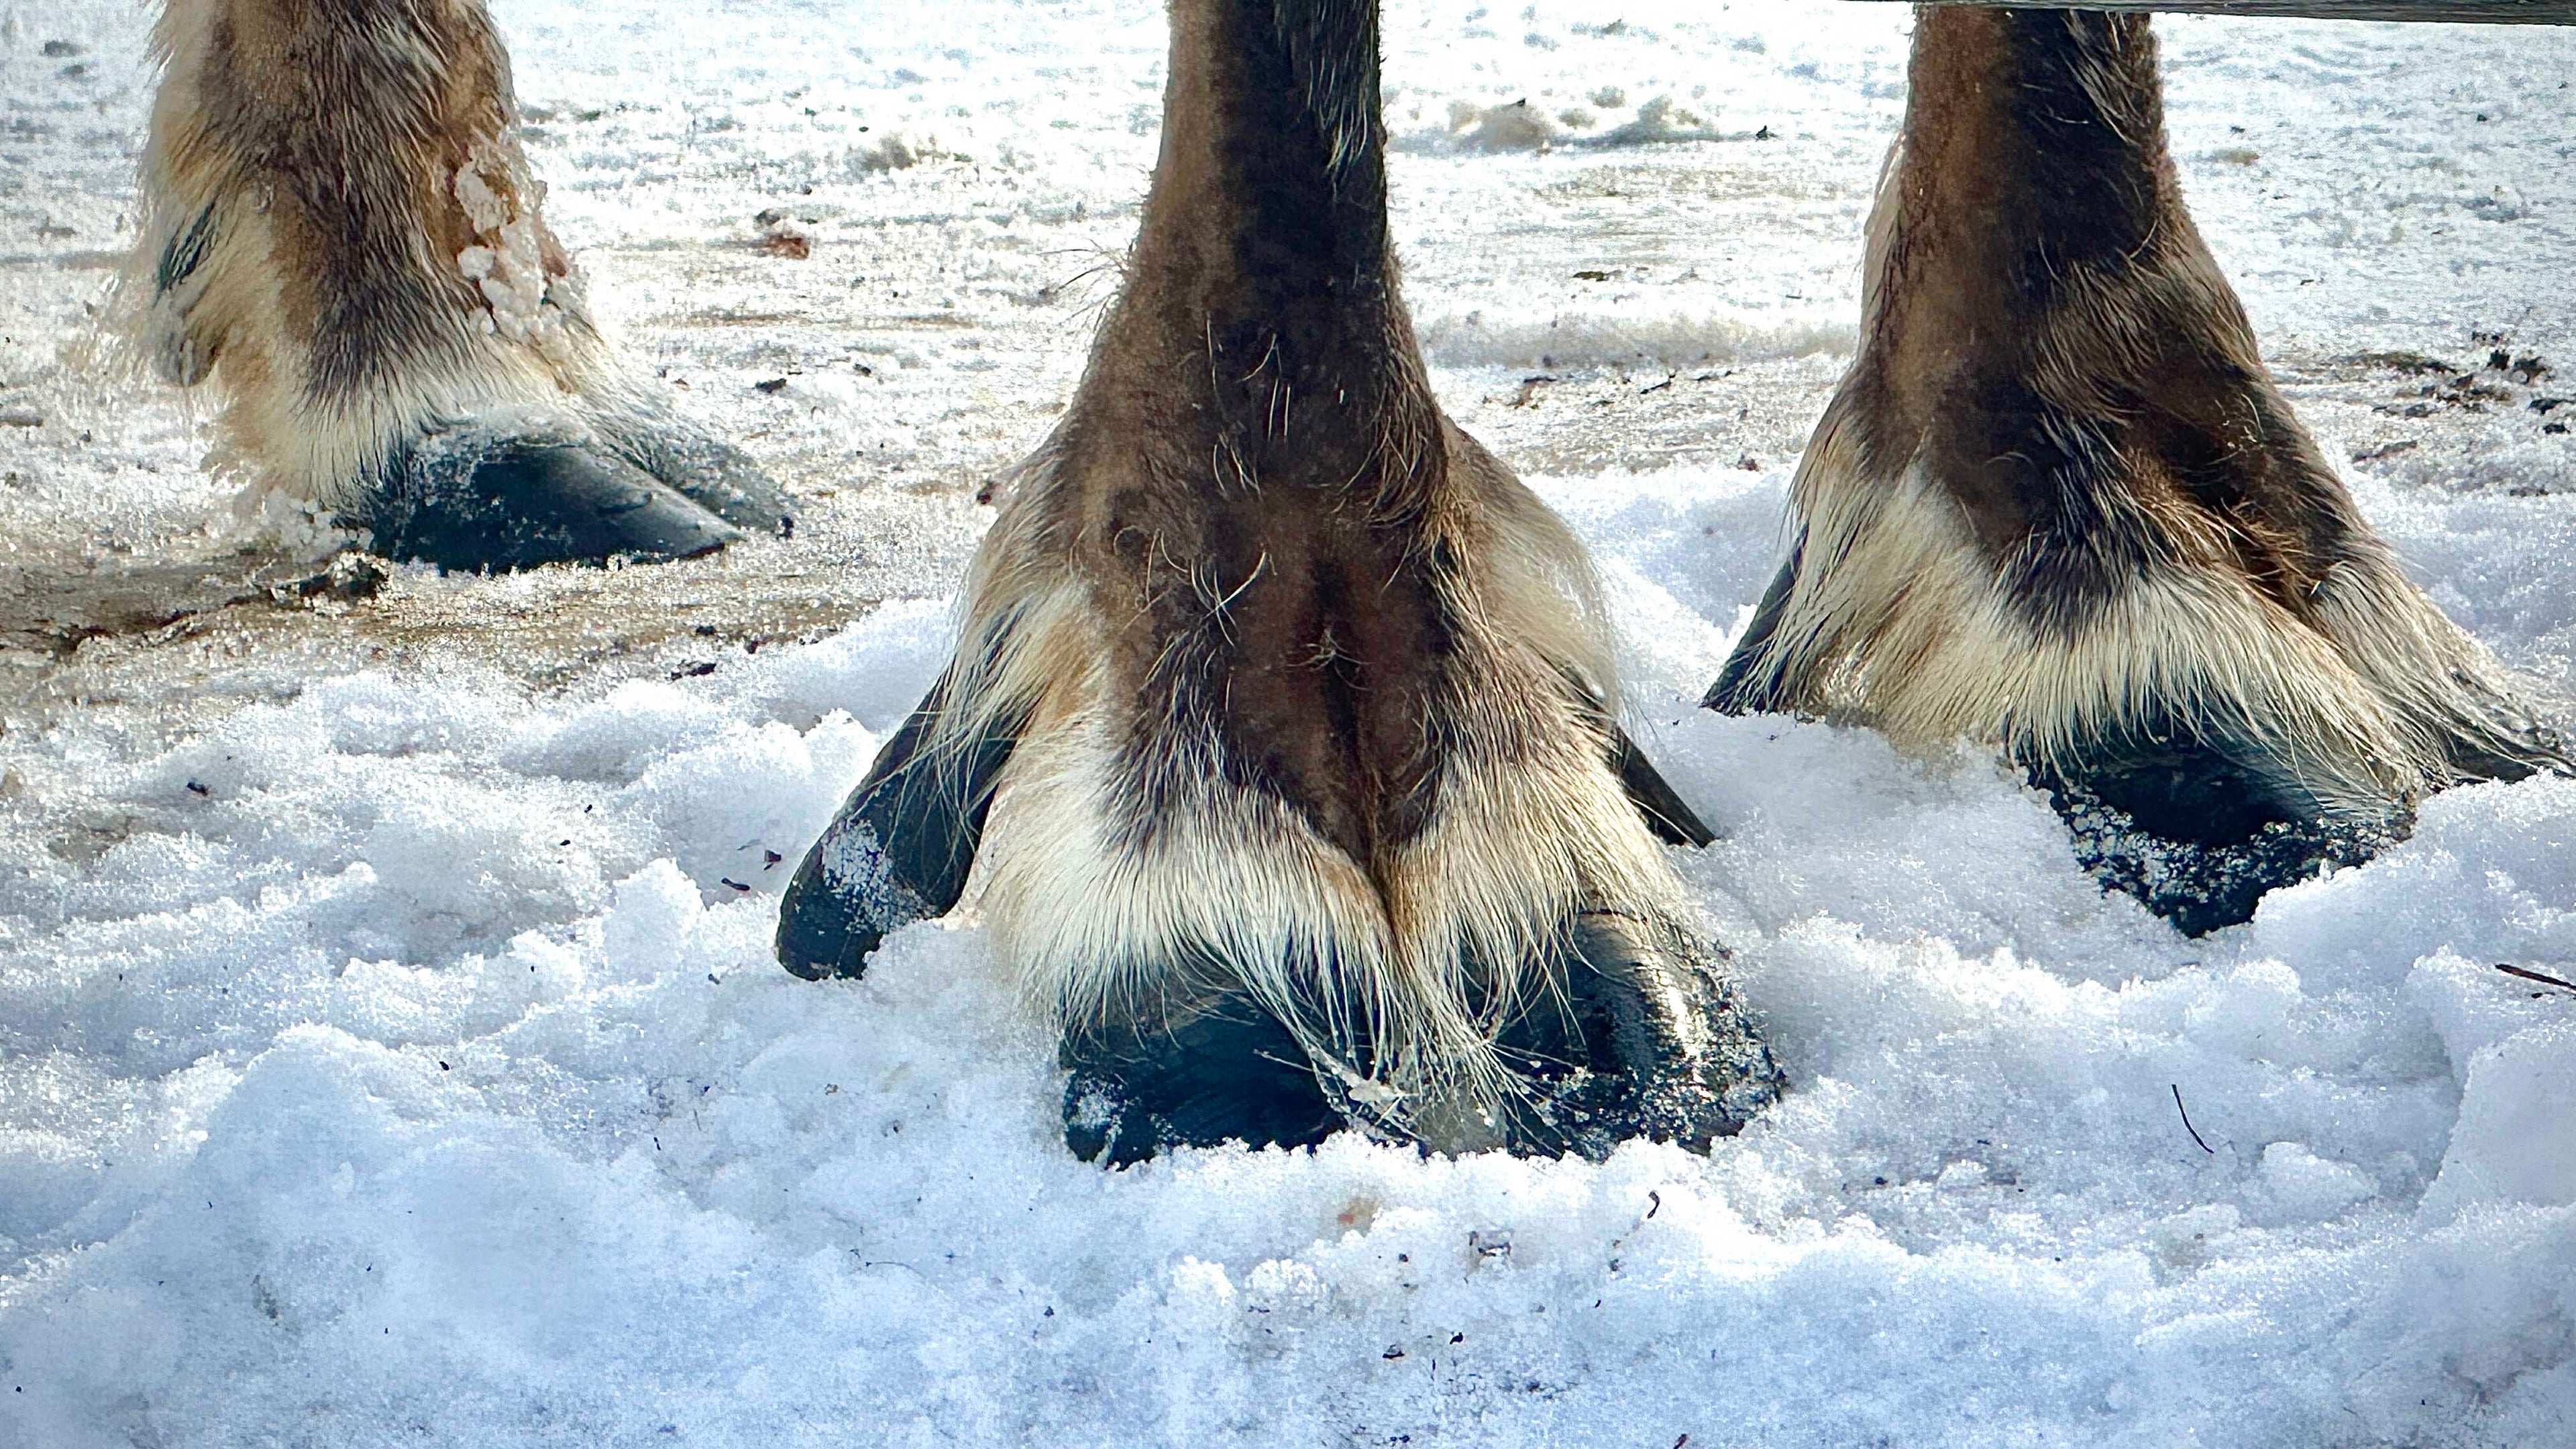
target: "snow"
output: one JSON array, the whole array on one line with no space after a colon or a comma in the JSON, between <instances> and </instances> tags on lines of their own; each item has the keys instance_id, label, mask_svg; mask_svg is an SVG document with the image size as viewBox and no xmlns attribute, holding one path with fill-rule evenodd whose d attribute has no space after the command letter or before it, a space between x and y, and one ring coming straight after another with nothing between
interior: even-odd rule
<instances>
[{"instance_id":1,"label":"snow","mask_svg":"<svg viewBox=\"0 0 2576 1449\"><path fill-rule=\"evenodd\" d=\"M2370 864L2274 893L2250 925L2193 942L2092 885L2050 809L1982 756L1909 761L1866 731L1692 709L1770 571L1795 455L1851 341L1860 214L1902 99L1905 11L1892 5L1640 3L1610 27L1582 7L1391 0L1387 24L1398 238L1441 393L1595 548L1621 631L1633 725L1722 840L1674 859L1728 944L1795 1090L1709 1159L1633 1144L1604 1164L1432 1159L1340 1138L1311 1154L1200 1151L1109 1174L1062 1152L1052 1043L1008 990L971 915L900 932L860 983L796 982L768 954L783 879L943 660L979 482L1038 438L1068 389L1153 154L1162 20L1149 3L500 2L550 213L641 367L809 498L798 540L677 566L466 581L402 572L372 601L222 614L48 651L0 634L0 1439L30 1445L1109 1443L2508 1445L2566 1442L2576 1395L2576 997L2493 969L2576 971L2576 781L2464 788L2430 802L2414 839ZM2565 691L2576 637L2576 445L2486 353L2576 354L2576 188L2561 31L2165 20L2176 148L2195 207L2301 411L2417 576L2512 664ZM106 372L91 312L119 247L149 81L127 0L0 0L0 404L38 419L0 431L0 528L17 571L200 557L311 532L205 470L202 418ZM1468 121L1526 97L1550 128L1546 150L1467 146ZM2464 399L2371 353L2428 352L2494 390ZM760 249L774 207L811 241L805 260Z\"/></svg>"}]
</instances>

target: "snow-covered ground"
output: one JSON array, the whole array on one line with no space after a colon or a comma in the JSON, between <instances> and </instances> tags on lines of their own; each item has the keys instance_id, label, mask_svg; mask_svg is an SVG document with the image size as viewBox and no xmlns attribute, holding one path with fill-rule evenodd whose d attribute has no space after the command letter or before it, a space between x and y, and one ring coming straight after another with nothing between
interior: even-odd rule
<instances>
[{"instance_id":1,"label":"snow-covered ground","mask_svg":"<svg viewBox=\"0 0 2576 1449\"><path fill-rule=\"evenodd\" d=\"M900 934L862 984L792 981L767 956L778 885L940 660L981 479L1039 439L1070 387L1154 154L1163 20L1148 0L498 0L552 213L637 362L810 500L798 539L668 568L457 581L410 573L355 605L246 606L95 636L24 615L43 582L281 547L274 518L236 507L182 398L119 381L97 336L149 94L140 0L0 0L0 1155L0 1445L1105 1443L2509 1445L2570 1443L2576 1418L2576 1000L2493 968L2576 969L2576 782L2470 788L2433 801L2414 840L2370 865L2275 894L2251 925L2194 943L2090 885L2049 809L1985 760L1906 761L1866 732L1692 710L1769 568L1790 468L1851 341L1860 215L1903 99L1904 10L1815 0L1504 6L1389 0L1387 73L1399 242L1442 397L1577 523L1611 582L1641 735L1724 840L1678 860L1729 943L1796 1089L1710 1160L1640 1144L1604 1164L1429 1160L1341 1139L1312 1154L1202 1152L1106 1174L1060 1149L1051 1044L1001 987L971 918ZM2490 351L2576 363L2576 32L2165 20L2174 138L2189 193L2291 393L2373 518L2452 613L2553 689L2575 677L2576 415L2576 379L2485 369ZM755 247L765 208L805 219L809 260Z\"/></svg>"}]
</instances>

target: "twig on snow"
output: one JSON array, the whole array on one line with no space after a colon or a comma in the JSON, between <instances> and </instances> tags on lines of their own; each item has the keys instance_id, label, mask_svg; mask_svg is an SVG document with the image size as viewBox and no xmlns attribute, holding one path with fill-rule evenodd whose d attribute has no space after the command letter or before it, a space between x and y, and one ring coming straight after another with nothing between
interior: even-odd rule
<instances>
[{"instance_id":1,"label":"twig on snow","mask_svg":"<svg viewBox=\"0 0 2576 1449\"><path fill-rule=\"evenodd\" d=\"M2576 983L2545 973L2505 963L2498 963L2496 969L2509 975L2576 993Z\"/></svg>"},{"instance_id":2,"label":"twig on snow","mask_svg":"<svg viewBox=\"0 0 2576 1449\"><path fill-rule=\"evenodd\" d=\"M2171 1084L2170 1088L2183 1124L2195 1143L2206 1153L2214 1154L2214 1149L2204 1140L2190 1121L2180 1093L2178 1084Z\"/></svg>"}]
</instances>

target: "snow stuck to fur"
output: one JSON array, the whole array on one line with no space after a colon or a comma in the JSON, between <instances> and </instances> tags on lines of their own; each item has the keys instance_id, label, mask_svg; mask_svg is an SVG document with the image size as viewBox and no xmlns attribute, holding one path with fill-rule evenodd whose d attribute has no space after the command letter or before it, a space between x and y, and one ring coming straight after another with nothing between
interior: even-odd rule
<instances>
[{"instance_id":1,"label":"snow stuck to fur","mask_svg":"<svg viewBox=\"0 0 2576 1449\"><path fill-rule=\"evenodd\" d=\"M481 147L455 172L453 192L483 242L460 249L456 262L461 273L476 285L485 300L484 329L553 357L565 348L562 311L549 305L549 284L540 249L538 206L544 194L544 185L521 173L509 155L488 144ZM512 205L513 194L531 198L524 212ZM494 177L504 178L511 189L507 193L491 184ZM569 276L564 284L577 285Z\"/></svg>"},{"instance_id":2,"label":"snow stuck to fur","mask_svg":"<svg viewBox=\"0 0 2576 1449\"><path fill-rule=\"evenodd\" d=\"M902 601L819 643L722 654L713 674L532 692L478 670L466 640L413 666L326 674L293 650L232 660L167 706L175 741L104 705L0 735L0 1444L46 1446L1042 1443L2469 1445L2558 1444L2576 1413L2576 998L2494 970L2503 961L2576 977L2576 783L2481 786L2436 797L2412 840L2369 865L2273 894L2250 926L2192 943L2083 876L2055 814L1980 756L1909 763L1868 732L1692 709L1773 567L1792 457L1766 446L1767 465L1534 479L1599 553L1639 739L1724 839L1674 859L1728 944L1793 1081L1784 1103L1708 1159L1634 1145L1604 1164L1428 1160L1342 1138L1313 1155L1214 1150L1107 1174L1062 1152L1052 1042L1024 1016L972 917L899 932L863 982L796 982L768 958L777 890L949 648L944 604ZM1903 6L1638 4L1616 34L1590 12L1390 5L1391 126L1438 126L1452 101L1593 108L1600 128L1663 94L1733 138L1766 124L1810 139L1395 159L1399 239L1445 392L1463 412L1506 366L1614 367L1637 355L1793 354L1797 328L1851 324L1859 215L1900 95ZM895 5L847 25L799 5L589 7L502 3L523 97L569 115L538 160L568 239L691 246L730 236L799 175L837 207L796 286L838 248L999 269L1042 209L1091 206L1104 247L1122 243L1152 150L1158 7ZM2521 219L2476 203L2566 125L2559 50L2538 26L2483 70L2464 31L2165 22L2183 155L2244 143L2264 158L2185 178L2266 339L2294 358L2448 345L2499 316L2552 356L2571 352L2569 172L2530 167ZM2511 662L2559 674L2576 635L2576 506L2567 445L2523 409L2406 421L2291 379L2339 459L2401 433L2415 450L2354 471L2355 496L2435 597ZM871 324L831 341L924 388L897 409L818 342L780 394L773 353L746 354L734 437L814 409L839 486L897 491L850 448L953 461L1036 371ZM0 338L8 389L90 450L4 438L14 509L161 519L221 508L166 414L74 390L47 361L76 325L45 312ZM0 61L31 96L71 63L131 74L110 9L83 21L84 58L39 58L55 10L0 1ZM131 170L112 129L68 109L23 144L84 178ZM121 180L0 197L32 230L39 205L104 247ZM1017 299L1090 256L988 282L1070 377L1081 329ZM870 172L856 201L828 178L886 133L938 137L970 157ZM1603 281L1602 234L1646 219L1689 240ZM2349 153L2339 204L2289 212L2269 198ZM1595 316L1628 330L1580 349L1540 340ZM689 285L748 313L749 285L712 268ZM719 328L725 348L784 345L768 325ZM1503 344L1441 330L1479 310ZM876 217L949 218L881 241Z\"/></svg>"}]
</instances>

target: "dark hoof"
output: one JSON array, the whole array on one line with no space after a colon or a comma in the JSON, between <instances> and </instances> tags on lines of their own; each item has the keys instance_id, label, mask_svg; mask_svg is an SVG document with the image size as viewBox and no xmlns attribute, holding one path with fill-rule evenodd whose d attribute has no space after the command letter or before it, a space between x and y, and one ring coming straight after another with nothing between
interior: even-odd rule
<instances>
[{"instance_id":1,"label":"dark hoof","mask_svg":"<svg viewBox=\"0 0 2576 1449\"><path fill-rule=\"evenodd\" d=\"M1595 911L1574 921L1564 1000L1538 1002L1497 1041L1508 1061L1521 1068L1528 1092L1508 1107L1507 1144L1516 1154L1605 1156L1622 1140L1672 1141L1702 1153L1777 1100L1783 1082L1779 1068L1725 985L1701 960L1693 944L1629 915Z\"/></svg>"},{"instance_id":2,"label":"dark hoof","mask_svg":"<svg viewBox=\"0 0 2576 1449\"><path fill-rule=\"evenodd\" d=\"M615 556L654 562L705 554L741 537L739 531L622 459L583 442L560 437L504 435L471 426L426 436L395 460L366 521L374 533L373 551L398 560L427 562L448 570L501 572L560 562L603 563Z\"/></svg>"},{"instance_id":3,"label":"dark hoof","mask_svg":"<svg viewBox=\"0 0 2576 1449\"><path fill-rule=\"evenodd\" d=\"M1124 1166L1171 1148L1241 1141L1254 1146L1311 1146L1346 1125L1436 1152L1463 1153L1501 1147L1520 1155L1605 1157L1623 1140L1673 1141L1702 1153L1778 1098L1781 1073L1722 982L1700 964L1691 945L1624 915L1587 914L1573 923L1564 993L1540 1000L1503 1032L1495 1046L1512 1079L1496 1112L1449 1102L1372 1103L1316 1067L1291 1031L1266 1009L1237 993L1164 1004L1153 1019L1088 1025L1067 1030L1059 1061L1072 1072L1064 1100L1067 1145L1078 1157Z\"/></svg>"},{"instance_id":4,"label":"dark hoof","mask_svg":"<svg viewBox=\"0 0 2576 1449\"><path fill-rule=\"evenodd\" d=\"M901 881L874 824L862 814L846 813L833 823L801 862L784 895L774 944L776 957L790 973L809 980L861 977L866 959L893 929L940 913Z\"/></svg>"},{"instance_id":5,"label":"dark hoof","mask_svg":"<svg viewBox=\"0 0 2576 1449\"><path fill-rule=\"evenodd\" d=\"M1313 1145L1344 1125L1343 1116L1328 1102L1304 1053L1286 1028L1265 1009L1239 996L1224 996L1179 1009L1149 1024L1128 1022L1069 1029L1060 1048L1060 1064L1072 1071L1063 1100L1066 1146L1081 1160L1126 1166L1179 1146L1212 1146L1235 1140L1257 1147Z\"/></svg>"},{"instance_id":6,"label":"dark hoof","mask_svg":"<svg viewBox=\"0 0 2576 1449\"><path fill-rule=\"evenodd\" d=\"M2315 875L2321 867L2360 864L2403 836L2409 821L2393 806L2380 818L2336 817L2281 770L2263 768L2254 752L2187 738L2162 738L2104 749L2095 758L2064 767L2040 766L2030 772L2072 830L2078 860L2103 886L2131 895L2187 935L2196 936L2249 920L2265 893Z\"/></svg>"},{"instance_id":7,"label":"dark hoof","mask_svg":"<svg viewBox=\"0 0 2576 1449\"><path fill-rule=\"evenodd\" d=\"M1015 744L1020 716L1014 713L981 720L953 751L932 748L942 718L951 707L954 665L881 749L870 770L799 865L782 900L774 951L788 971L806 979L858 976L885 935L904 925L945 914L962 897L996 784Z\"/></svg>"},{"instance_id":8,"label":"dark hoof","mask_svg":"<svg viewBox=\"0 0 2576 1449\"><path fill-rule=\"evenodd\" d=\"M733 525L753 534L792 537L795 522L792 501L742 450L670 416L645 416L604 430L622 455L675 491Z\"/></svg>"},{"instance_id":9,"label":"dark hoof","mask_svg":"<svg viewBox=\"0 0 2576 1449\"><path fill-rule=\"evenodd\" d=\"M2077 860L2103 887L2128 894L2187 936L2195 937L2249 921L2265 894L2316 875L2322 867L2362 864L2403 836L2402 822L2291 817L2286 814L2227 808L2213 818L2244 827L2229 831L2154 829L2146 822L2167 815L2161 800L2144 812L2121 808L2113 799L2134 797L2127 780L2075 782L2055 775L2040 781L2072 833Z\"/></svg>"}]
</instances>

